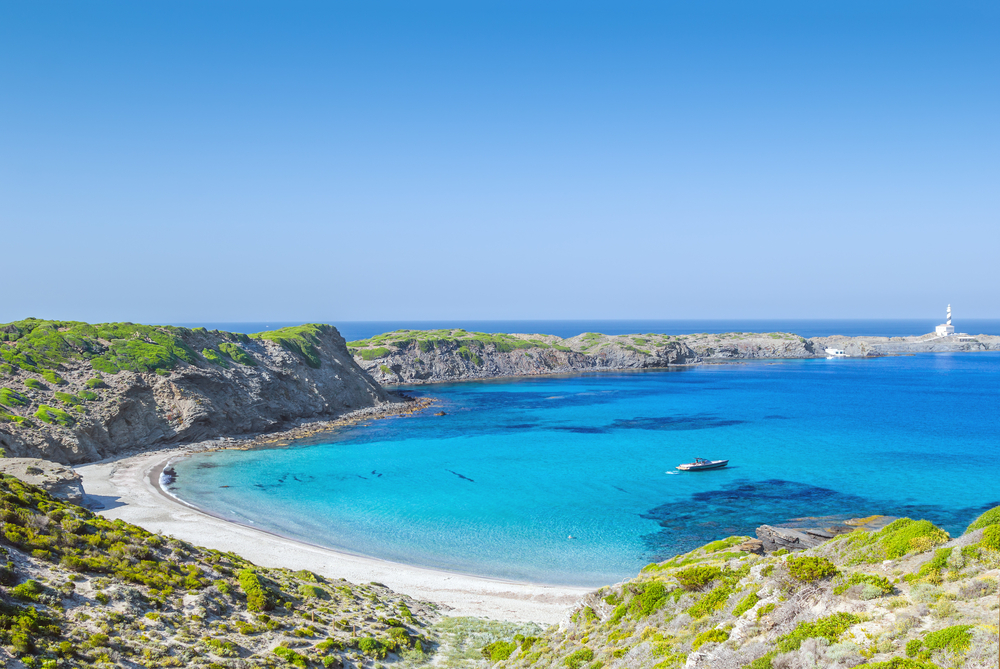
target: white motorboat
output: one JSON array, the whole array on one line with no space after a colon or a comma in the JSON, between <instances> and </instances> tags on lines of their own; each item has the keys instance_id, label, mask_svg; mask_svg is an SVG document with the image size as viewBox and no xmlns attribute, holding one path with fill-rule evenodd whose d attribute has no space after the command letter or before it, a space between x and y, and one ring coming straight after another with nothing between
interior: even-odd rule
<instances>
[{"instance_id":1,"label":"white motorboat","mask_svg":"<svg viewBox=\"0 0 1000 669\"><path fill-rule=\"evenodd\" d=\"M702 458L696 458L694 462L681 464L676 467L678 469L684 471L702 471L722 468L728 465L729 460L709 460Z\"/></svg>"}]
</instances>

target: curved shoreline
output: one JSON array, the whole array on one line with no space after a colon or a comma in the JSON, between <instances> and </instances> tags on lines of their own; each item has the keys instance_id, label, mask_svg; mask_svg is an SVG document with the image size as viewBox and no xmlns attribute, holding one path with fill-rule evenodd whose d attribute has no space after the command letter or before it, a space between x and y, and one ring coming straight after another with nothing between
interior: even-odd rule
<instances>
[{"instance_id":1,"label":"curved shoreline","mask_svg":"<svg viewBox=\"0 0 1000 669\"><path fill-rule=\"evenodd\" d=\"M463 615L552 624L560 621L576 601L594 589L568 586L556 586L505 581L391 562L312 545L212 515L170 496L150 480L172 459L203 450L194 445L79 466L75 469L83 478L84 487L90 500L105 505L99 512L104 517L123 520L152 531L171 535L183 541L213 549L234 552L261 566L309 570L331 578L341 578L355 582L379 582L399 592L440 605L448 615Z\"/></svg>"}]
</instances>

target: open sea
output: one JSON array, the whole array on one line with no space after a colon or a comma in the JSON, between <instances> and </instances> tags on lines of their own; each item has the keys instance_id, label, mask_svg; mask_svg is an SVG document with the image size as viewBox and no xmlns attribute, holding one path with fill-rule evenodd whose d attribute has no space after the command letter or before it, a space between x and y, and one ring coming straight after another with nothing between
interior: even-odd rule
<instances>
[{"instance_id":1,"label":"open sea","mask_svg":"<svg viewBox=\"0 0 1000 669\"><path fill-rule=\"evenodd\" d=\"M412 395L436 397L438 405L421 415L380 420L284 448L200 454L178 463L174 494L220 516L316 544L400 562L513 580L597 586L633 576L644 565L733 534L752 534L756 526L808 516L888 514L930 519L955 535L982 511L1000 503L1000 353L968 353L862 359L758 361L661 371L593 374L420 386L408 389ZM726 470L675 474L674 465L696 457L731 459Z\"/></svg>"}]
</instances>

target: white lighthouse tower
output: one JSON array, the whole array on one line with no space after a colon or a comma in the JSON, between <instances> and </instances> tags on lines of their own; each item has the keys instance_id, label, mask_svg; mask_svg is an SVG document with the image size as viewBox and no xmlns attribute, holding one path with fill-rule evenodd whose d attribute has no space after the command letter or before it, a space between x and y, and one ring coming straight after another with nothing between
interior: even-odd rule
<instances>
[{"instance_id":1,"label":"white lighthouse tower","mask_svg":"<svg viewBox=\"0 0 1000 669\"><path fill-rule=\"evenodd\" d=\"M947 310L946 323L936 327L935 331L938 336L949 336L954 335L955 331L952 325L952 318L951 307L949 303Z\"/></svg>"}]
</instances>

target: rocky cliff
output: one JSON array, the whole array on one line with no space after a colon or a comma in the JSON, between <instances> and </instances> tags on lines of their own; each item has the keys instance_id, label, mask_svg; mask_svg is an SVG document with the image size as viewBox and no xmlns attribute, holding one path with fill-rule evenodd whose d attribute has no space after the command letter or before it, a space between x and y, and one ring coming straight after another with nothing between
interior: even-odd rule
<instances>
[{"instance_id":1,"label":"rocky cliff","mask_svg":"<svg viewBox=\"0 0 1000 669\"><path fill-rule=\"evenodd\" d=\"M542 334L489 334L454 329L429 331L401 330L348 344L358 364L382 384L433 382L451 380L615 370L635 370L693 364L708 360L770 358L813 357L815 353L809 341L788 333L755 334L748 333L681 335L642 334L613 336L596 333L586 333L567 339Z\"/></svg>"},{"instance_id":2,"label":"rocky cliff","mask_svg":"<svg viewBox=\"0 0 1000 669\"><path fill-rule=\"evenodd\" d=\"M454 329L429 331L401 330L347 344L356 362L383 385L598 371L647 369L712 362L757 359L787 359L825 357L827 347L842 349L850 356L861 357L929 352L954 352L1000 350L1000 337L990 336L937 338L930 335L919 337L824 337L808 339L789 333L749 333L693 334L672 336L657 334L609 335L586 333L570 338L539 334L490 334Z\"/></svg>"},{"instance_id":3,"label":"rocky cliff","mask_svg":"<svg viewBox=\"0 0 1000 669\"><path fill-rule=\"evenodd\" d=\"M146 326L127 323L95 325L31 319L0 326L0 446L8 456L39 457L66 463L94 461L130 449L270 431L301 419L320 419L397 400L389 395L354 362L337 330L329 325L306 325L252 336L200 329Z\"/></svg>"}]
</instances>

